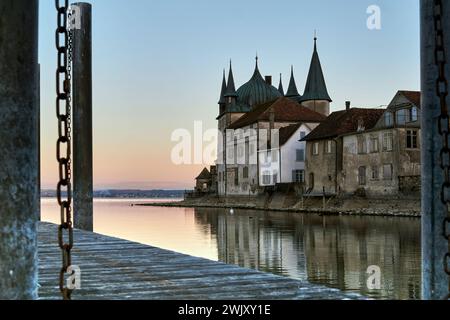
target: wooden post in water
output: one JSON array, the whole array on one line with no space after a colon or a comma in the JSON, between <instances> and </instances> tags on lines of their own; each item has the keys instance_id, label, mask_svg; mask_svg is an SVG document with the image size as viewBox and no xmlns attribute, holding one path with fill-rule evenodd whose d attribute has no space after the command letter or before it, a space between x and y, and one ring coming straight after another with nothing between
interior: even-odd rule
<instances>
[{"instance_id":1,"label":"wooden post in water","mask_svg":"<svg viewBox=\"0 0 450 320\"><path fill-rule=\"evenodd\" d=\"M73 176L74 192L74 224L76 228L88 231L93 231L93 155L92 100L92 8L90 3L75 3L76 10L73 12L77 15L74 20L79 22L78 27L75 22L73 32L73 166L74 172Z\"/></svg>"},{"instance_id":2,"label":"wooden post in water","mask_svg":"<svg viewBox=\"0 0 450 320\"><path fill-rule=\"evenodd\" d=\"M444 270L444 256L448 249L448 244L443 235L443 222L447 214L447 209L441 200L441 192L444 179L444 173L441 167L440 154L443 144L443 139L438 130L438 123L441 110L436 85L439 73L435 63L435 53L436 41L433 15L434 11L434 0L421 0L421 56L422 116L422 239L422 293L423 299L430 300L441 299L449 293L449 279ZM444 37L447 60L446 71L446 78L450 81L450 2L443 0L443 25ZM447 96L447 102L450 107L450 100Z\"/></svg>"},{"instance_id":3,"label":"wooden post in water","mask_svg":"<svg viewBox=\"0 0 450 320\"><path fill-rule=\"evenodd\" d=\"M37 299L37 239L38 199L38 141L36 133L37 125L36 117L37 113L38 29L38 0L1 0L0 5L0 300L9 299Z\"/></svg>"}]
</instances>

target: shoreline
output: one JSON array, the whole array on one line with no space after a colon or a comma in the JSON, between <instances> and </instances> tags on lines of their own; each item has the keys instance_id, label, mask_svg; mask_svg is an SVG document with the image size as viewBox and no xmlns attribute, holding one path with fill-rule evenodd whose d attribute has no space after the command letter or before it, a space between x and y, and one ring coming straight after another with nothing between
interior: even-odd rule
<instances>
[{"instance_id":1,"label":"shoreline","mask_svg":"<svg viewBox=\"0 0 450 320\"><path fill-rule=\"evenodd\" d=\"M365 208L356 208L352 209L332 207L324 209L315 206L300 208L295 206L285 207L266 207L245 203L245 201L237 201L218 203L206 203L209 201L189 201L184 200L179 202L144 203L133 204L135 206L162 207L185 208L235 209L246 210L266 211L308 214L315 214L321 216L363 216L390 217L421 218L421 212L417 210L407 209L389 209L377 206ZM203 199L206 200L212 200L210 199Z\"/></svg>"}]
</instances>

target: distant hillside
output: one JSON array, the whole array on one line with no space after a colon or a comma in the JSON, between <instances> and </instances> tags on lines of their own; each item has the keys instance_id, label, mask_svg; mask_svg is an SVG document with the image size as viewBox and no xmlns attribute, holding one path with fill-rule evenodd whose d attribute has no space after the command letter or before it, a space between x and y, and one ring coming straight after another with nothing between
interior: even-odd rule
<instances>
[{"instance_id":1,"label":"distant hillside","mask_svg":"<svg viewBox=\"0 0 450 320\"><path fill-rule=\"evenodd\" d=\"M154 198L183 198L185 190L94 190L94 198ZM41 197L56 197L56 191L52 190L42 190Z\"/></svg>"}]
</instances>

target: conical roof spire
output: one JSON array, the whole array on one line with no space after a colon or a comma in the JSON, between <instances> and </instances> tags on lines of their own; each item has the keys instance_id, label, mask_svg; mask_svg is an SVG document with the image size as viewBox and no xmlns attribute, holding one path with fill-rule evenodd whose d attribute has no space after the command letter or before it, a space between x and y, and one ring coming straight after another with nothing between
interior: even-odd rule
<instances>
[{"instance_id":1,"label":"conical roof spire","mask_svg":"<svg viewBox=\"0 0 450 320\"><path fill-rule=\"evenodd\" d=\"M300 97L296 84L293 70L293 66L291 66L291 76L289 85L288 90L286 94L286 97L291 98L295 98Z\"/></svg>"},{"instance_id":2,"label":"conical roof spire","mask_svg":"<svg viewBox=\"0 0 450 320\"><path fill-rule=\"evenodd\" d=\"M278 90L283 97L284 95L284 90L282 82L282 75L280 72L280 80Z\"/></svg>"},{"instance_id":3,"label":"conical roof spire","mask_svg":"<svg viewBox=\"0 0 450 320\"><path fill-rule=\"evenodd\" d=\"M258 78L262 79L263 81L264 79L261 74L259 70L259 59L258 55L256 55L255 60L256 61L255 64L255 68L254 73L252 77L253 79Z\"/></svg>"},{"instance_id":4,"label":"conical roof spire","mask_svg":"<svg viewBox=\"0 0 450 320\"><path fill-rule=\"evenodd\" d=\"M218 103L221 104L225 104L226 102L225 98L225 94L227 87L225 75L225 68L223 71L223 77L221 90L220 99Z\"/></svg>"},{"instance_id":5,"label":"conical roof spire","mask_svg":"<svg viewBox=\"0 0 450 320\"><path fill-rule=\"evenodd\" d=\"M230 65L229 74L228 78L226 91L224 97L237 97L234 80L232 69L232 63L230 59Z\"/></svg>"},{"instance_id":6,"label":"conical roof spire","mask_svg":"<svg viewBox=\"0 0 450 320\"><path fill-rule=\"evenodd\" d=\"M333 102L329 95L327 89L321 65L319 57L317 50L317 38L315 35L314 40L314 49L309 72L303 96L301 101L320 100L325 100L331 102Z\"/></svg>"}]
</instances>

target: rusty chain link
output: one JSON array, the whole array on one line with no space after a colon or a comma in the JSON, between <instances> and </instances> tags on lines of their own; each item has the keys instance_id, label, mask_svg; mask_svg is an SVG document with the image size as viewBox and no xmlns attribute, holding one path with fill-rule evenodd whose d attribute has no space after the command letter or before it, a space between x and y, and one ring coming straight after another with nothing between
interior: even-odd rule
<instances>
[{"instance_id":1,"label":"rusty chain link","mask_svg":"<svg viewBox=\"0 0 450 320\"><path fill-rule=\"evenodd\" d=\"M56 87L56 110L58 121L58 137L56 151L56 155L59 166L59 181L57 185L57 200L60 207L61 223L58 229L58 244L62 251L62 266L59 277L59 285L62 296L64 300L71 300L72 290L66 287L64 282L66 273L71 265L71 251L73 247L73 228L71 207L72 203L71 176L71 129L70 125L71 119L71 90L69 50L69 39L68 18L69 0L63 0L63 5L60 5L60 0L55 0L57 15L57 27L55 35L56 39L57 56ZM65 197L63 194L65 190Z\"/></svg>"},{"instance_id":2,"label":"rusty chain link","mask_svg":"<svg viewBox=\"0 0 450 320\"><path fill-rule=\"evenodd\" d=\"M443 27L443 0L434 0L434 15L435 43L435 63L439 73L436 83L436 93L439 98L441 112L438 125L439 133L442 137L443 141L443 146L440 153L441 168L444 172L444 181L441 192L441 200L446 205L447 211L447 217L443 220L442 234L448 243L448 251L443 258L444 271L449 277L449 293L445 298L447 301L450 297L450 228L448 228L450 221L450 213L449 209L450 203L450 148L449 144L450 134L450 121L449 112L447 104L448 90L448 81L446 78L445 70L447 62L446 57L444 36Z\"/></svg>"}]
</instances>

